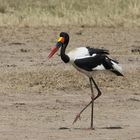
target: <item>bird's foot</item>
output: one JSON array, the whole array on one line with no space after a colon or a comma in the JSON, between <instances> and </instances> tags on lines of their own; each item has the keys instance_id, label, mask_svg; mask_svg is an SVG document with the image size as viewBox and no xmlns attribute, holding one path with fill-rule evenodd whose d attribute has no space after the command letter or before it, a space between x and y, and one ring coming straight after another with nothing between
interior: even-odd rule
<instances>
[{"instance_id":1,"label":"bird's foot","mask_svg":"<svg viewBox=\"0 0 140 140\"><path fill-rule=\"evenodd\" d=\"M88 128L91 130L95 130L95 128L93 127Z\"/></svg>"},{"instance_id":2,"label":"bird's foot","mask_svg":"<svg viewBox=\"0 0 140 140\"><path fill-rule=\"evenodd\" d=\"M81 119L80 114L77 114L73 122L73 124L79 119Z\"/></svg>"}]
</instances>

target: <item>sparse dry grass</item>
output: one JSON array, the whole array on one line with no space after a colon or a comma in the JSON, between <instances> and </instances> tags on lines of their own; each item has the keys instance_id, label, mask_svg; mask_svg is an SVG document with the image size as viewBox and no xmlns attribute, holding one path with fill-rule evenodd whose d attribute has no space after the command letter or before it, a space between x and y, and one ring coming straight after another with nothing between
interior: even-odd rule
<instances>
[{"instance_id":1,"label":"sparse dry grass","mask_svg":"<svg viewBox=\"0 0 140 140\"><path fill-rule=\"evenodd\" d=\"M140 1L138 0L70 0L72 1L66 0L12 0L0 0L0 26L16 25L23 26L33 26L52 25L56 26L61 25L79 25L100 26L114 26L140 26Z\"/></svg>"},{"instance_id":2,"label":"sparse dry grass","mask_svg":"<svg viewBox=\"0 0 140 140\"><path fill-rule=\"evenodd\" d=\"M89 90L89 82L87 77L86 77L82 74L76 71L75 69L63 70L63 72L60 71L62 70L58 68L56 69L50 68L52 69L37 70L27 71L17 72L5 73L3 77L3 75L0 75L0 77L1 91L5 90L24 91L28 91L30 90L40 92L38 91L42 91L65 90L70 90L70 91L74 89L76 91L83 90L88 88ZM124 77L119 77L114 75L113 73L101 71L96 75L95 73L94 78L96 79L99 86L106 89L106 90L111 89L111 87L115 90L119 88L122 89L126 86L127 87L131 89L134 88L138 88L137 85L138 87L137 81L133 83L133 84L128 81L133 78L135 79L136 77L135 75L131 76L131 73L129 76L129 73L126 75L127 79ZM139 72L140 71L136 71L135 74Z\"/></svg>"}]
</instances>

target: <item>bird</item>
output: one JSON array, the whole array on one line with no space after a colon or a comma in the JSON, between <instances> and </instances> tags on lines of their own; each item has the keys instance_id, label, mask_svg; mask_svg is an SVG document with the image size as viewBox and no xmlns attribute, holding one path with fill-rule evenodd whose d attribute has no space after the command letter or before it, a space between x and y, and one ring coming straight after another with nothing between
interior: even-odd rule
<instances>
[{"instance_id":1,"label":"bird","mask_svg":"<svg viewBox=\"0 0 140 140\"><path fill-rule=\"evenodd\" d=\"M91 90L91 100L76 116L73 122L73 125L79 118L80 120L80 116L85 109L90 105L91 105L91 118L90 129L94 129L93 124L93 114L94 102L97 98L101 96L102 93L94 79L93 76L94 71L105 70L107 70L114 73L115 75L120 76L124 76L122 73L122 68L119 64L119 62L108 57L109 53L109 51L105 49L94 48L88 47L90 46L84 47L79 47L74 49L67 53L66 52L66 48L68 45L70 38L68 33L66 32L61 32L59 35L59 37L55 46L51 48L51 50L48 56L48 60L49 59L60 49L60 56L63 62L72 64L74 67L75 68L82 73L84 73L89 79L90 86ZM93 84L97 91L97 95L95 97L93 90Z\"/></svg>"}]
</instances>

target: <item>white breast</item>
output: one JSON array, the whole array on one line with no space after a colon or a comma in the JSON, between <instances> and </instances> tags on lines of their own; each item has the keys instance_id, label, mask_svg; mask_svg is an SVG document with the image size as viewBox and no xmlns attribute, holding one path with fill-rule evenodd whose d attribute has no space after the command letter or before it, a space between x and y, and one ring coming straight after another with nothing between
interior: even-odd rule
<instances>
[{"instance_id":1,"label":"white breast","mask_svg":"<svg viewBox=\"0 0 140 140\"><path fill-rule=\"evenodd\" d=\"M85 47L79 47L81 48L77 48L71 51L67 54L70 58L71 63L72 62L76 59L81 58L85 56L89 56L89 53L87 48Z\"/></svg>"}]
</instances>

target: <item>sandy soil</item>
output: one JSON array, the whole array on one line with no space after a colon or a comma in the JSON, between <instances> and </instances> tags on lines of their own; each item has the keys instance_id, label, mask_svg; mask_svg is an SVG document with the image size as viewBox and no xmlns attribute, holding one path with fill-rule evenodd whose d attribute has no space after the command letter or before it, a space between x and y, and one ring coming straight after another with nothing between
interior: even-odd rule
<instances>
[{"instance_id":1,"label":"sandy soil","mask_svg":"<svg viewBox=\"0 0 140 140\"><path fill-rule=\"evenodd\" d=\"M22 28L8 27L1 27L0 30L0 140L71 140L122 140L140 140L140 28L134 29L111 28L76 27L70 26L72 27L46 27L30 28L26 27ZM80 46L88 45L93 47L109 49L112 58L119 60L124 70L125 77L119 77L107 72L100 72L95 74L95 78L103 93L103 95L95 102L94 117L94 124L95 130L88 130L90 123L90 107L82 114L81 119L76 124L72 125L73 119L80 109L90 101L90 92L88 78L76 71L72 66L64 64L58 55L48 61L47 56L51 48L55 43L60 31L66 31L70 33L71 38L68 50ZM68 128L66 129L59 129L61 128Z\"/></svg>"}]
</instances>

